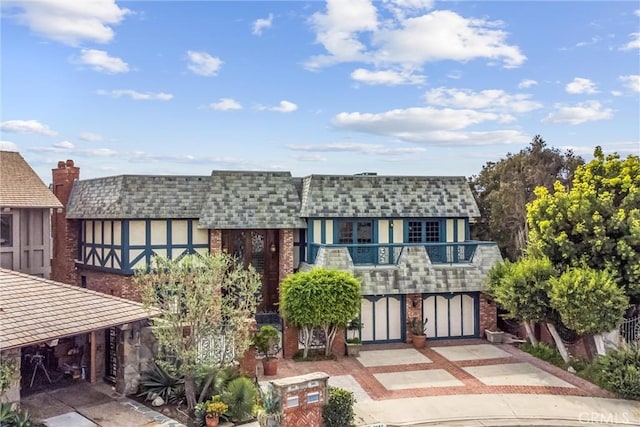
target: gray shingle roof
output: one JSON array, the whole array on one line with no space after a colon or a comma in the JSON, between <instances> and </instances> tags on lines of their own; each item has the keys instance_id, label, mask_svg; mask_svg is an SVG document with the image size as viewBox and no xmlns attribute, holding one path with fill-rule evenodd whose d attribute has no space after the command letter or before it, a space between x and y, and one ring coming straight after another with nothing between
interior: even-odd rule
<instances>
[{"instance_id":1,"label":"gray shingle roof","mask_svg":"<svg viewBox=\"0 0 640 427\"><path fill-rule=\"evenodd\" d=\"M4 207L27 208L61 208L62 205L50 189L45 184L19 153L0 150L0 206Z\"/></svg>"},{"instance_id":2,"label":"gray shingle roof","mask_svg":"<svg viewBox=\"0 0 640 427\"><path fill-rule=\"evenodd\" d=\"M200 214L200 227L205 228L227 229L236 228L303 228L307 225L299 216L300 200L290 172L213 171L210 192Z\"/></svg>"},{"instance_id":3,"label":"gray shingle roof","mask_svg":"<svg viewBox=\"0 0 640 427\"><path fill-rule=\"evenodd\" d=\"M25 346L41 342L92 331L145 319L151 316L140 303L109 295L0 268L0 350Z\"/></svg>"},{"instance_id":4,"label":"gray shingle roof","mask_svg":"<svg viewBox=\"0 0 640 427\"><path fill-rule=\"evenodd\" d=\"M394 176L358 176L312 175L304 178L301 213L301 217L326 217L331 218L346 217L479 217L480 213L465 177Z\"/></svg>"},{"instance_id":5,"label":"gray shingle roof","mask_svg":"<svg viewBox=\"0 0 640 427\"><path fill-rule=\"evenodd\" d=\"M161 218L198 218L210 185L210 176L154 176L122 175L110 177L79 181L75 181L67 209L67 218L74 219Z\"/></svg>"}]
</instances>

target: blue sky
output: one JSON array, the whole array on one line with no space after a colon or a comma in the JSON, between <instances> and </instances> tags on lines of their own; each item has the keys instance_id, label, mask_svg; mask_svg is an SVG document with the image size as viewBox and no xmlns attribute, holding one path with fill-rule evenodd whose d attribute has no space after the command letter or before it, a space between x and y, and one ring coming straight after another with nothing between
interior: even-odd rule
<instances>
[{"instance_id":1,"label":"blue sky","mask_svg":"<svg viewBox=\"0 0 640 427\"><path fill-rule=\"evenodd\" d=\"M589 159L595 145L601 145L607 153L640 154L640 3L636 1L437 2L420 0L275 2L149 1L3 1L1 25L2 96L0 148L20 151L47 183L58 160L74 159L84 178L121 174L208 174L214 169L288 170L298 177L312 173L349 174L367 171L400 175L473 175L488 161L495 161L526 146L534 135L541 134L550 146L573 150Z\"/></svg>"}]
</instances>

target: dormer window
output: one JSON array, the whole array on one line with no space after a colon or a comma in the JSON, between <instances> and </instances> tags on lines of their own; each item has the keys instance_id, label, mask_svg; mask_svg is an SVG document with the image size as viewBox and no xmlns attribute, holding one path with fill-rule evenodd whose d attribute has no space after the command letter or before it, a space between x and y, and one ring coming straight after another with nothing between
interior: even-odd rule
<instances>
[{"instance_id":1,"label":"dormer window","mask_svg":"<svg viewBox=\"0 0 640 427\"><path fill-rule=\"evenodd\" d=\"M442 224L441 220L408 220L407 239L407 243L420 243L439 242L443 241L441 232Z\"/></svg>"}]
</instances>

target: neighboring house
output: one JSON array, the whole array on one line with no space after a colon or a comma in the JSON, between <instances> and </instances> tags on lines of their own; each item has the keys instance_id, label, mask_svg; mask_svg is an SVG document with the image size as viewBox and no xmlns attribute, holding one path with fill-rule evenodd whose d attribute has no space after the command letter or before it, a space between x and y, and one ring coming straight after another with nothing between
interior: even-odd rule
<instances>
[{"instance_id":1,"label":"neighboring house","mask_svg":"<svg viewBox=\"0 0 640 427\"><path fill-rule=\"evenodd\" d=\"M49 277L51 266L51 209L62 209L62 204L47 187L19 153L7 151L0 151L0 267L47 278Z\"/></svg>"},{"instance_id":2,"label":"neighboring house","mask_svg":"<svg viewBox=\"0 0 640 427\"><path fill-rule=\"evenodd\" d=\"M480 213L464 177L398 177L370 175L340 176L312 175L302 179L294 178L287 172L267 172L215 171L209 176L119 176L79 181L79 169L62 161L53 172L54 189L67 208L56 221L66 224L61 233L54 232L54 240L63 242L52 266L56 279L119 296L137 299L131 278L134 268L146 265L153 254L175 257L188 253L210 253L229 251L263 274L261 313L277 312L278 285L285 276L297 270L320 266L351 271L364 282L361 316L363 341L373 343L406 341L406 321L412 317L429 318L427 331L430 338L480 337L486 328L496 328L496 308L482 293L487 272L501 258L496 243L469 241L469 225ZM289 358L298 348L297 330L287 327L284 332L284 355Z\"/></svg>"},{"instance_id":3,"label":"neighboring house","mask_svg":"<svg viewBox=\"0 0 640 427\"><path fill-rule=\"evenodd\" d=\"M128 393L137 392L139 373L153 357L154 340L150 330L146 325L149 314L139 303L5 269L0 269L0 357L4 363L11 359L15 362L18 374L10 388L0 400L19 401L21 395L53 386L66 374L70 378L92 382L105 378L115 383L117 391ZM125 369L114 369L119 366Z\"/></svg>"}]
</instances>

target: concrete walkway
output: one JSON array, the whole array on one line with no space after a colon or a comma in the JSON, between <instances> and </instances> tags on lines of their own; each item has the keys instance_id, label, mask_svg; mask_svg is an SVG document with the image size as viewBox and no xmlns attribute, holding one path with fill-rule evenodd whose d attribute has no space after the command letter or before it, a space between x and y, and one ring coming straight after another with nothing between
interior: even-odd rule
<instances>
[{"instance_id":1,"label":"concrete walkway","mask_svg":"<svg viewBox=\"0 0 640 427\"><path fill-rule=\"evenodd\" d=\"M22 409L27 409L32 416L48 427L157 427L161 426L172 427L185 427L184 425L140 403L117 394L107 384L101 383L91 385L85 382L81 382L61 389L32 395L21 400Z\"/></svg>"},{"instance_id":2,"label":"concrete walkway","mask_svg":"<svg viewBox=\"0 0 640 427\"><path fill-rule=\"evenodd\" d=\"M490 395L456 395L421 397L356 403L355 408L358 425L373 425L382 423L387 426L463 425L467 426L560 425L640 425L640 402L613 399L572 396L519 394L492 394Z\"/></svg>"}]
</instances>

